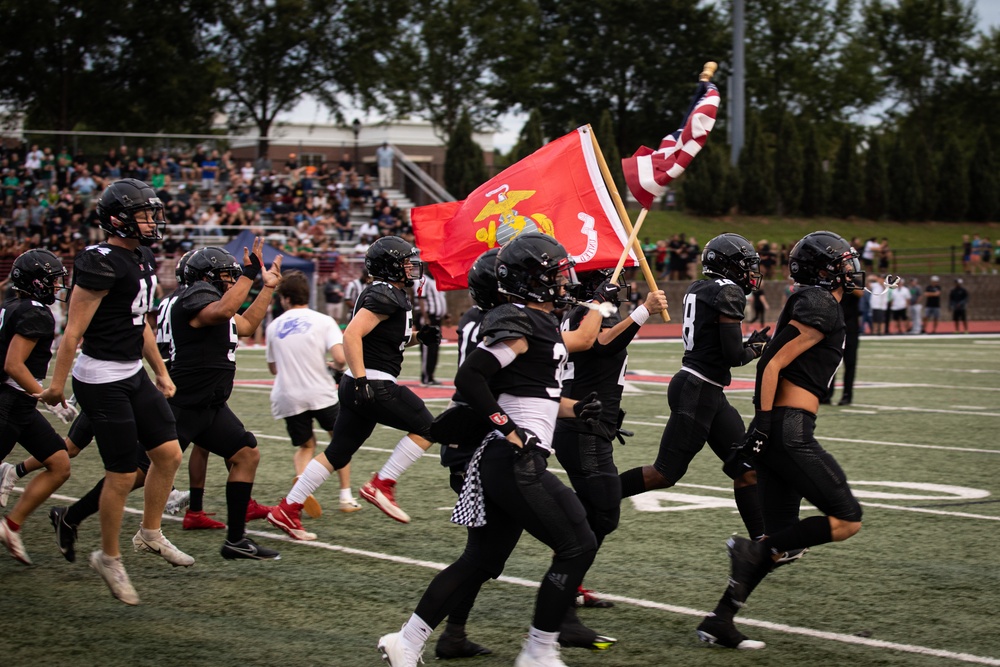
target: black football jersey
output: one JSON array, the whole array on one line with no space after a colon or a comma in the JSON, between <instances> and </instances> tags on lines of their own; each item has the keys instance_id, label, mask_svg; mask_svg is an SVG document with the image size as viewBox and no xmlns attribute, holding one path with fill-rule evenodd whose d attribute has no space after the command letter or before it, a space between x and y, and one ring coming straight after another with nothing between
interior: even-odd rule
<instances>
[{"instance_id":1,"label":"black football jersey","mask_svg":"<svg viewBox=\"0 0 1000 667\"><path fill-rule=\"evenodd\" d=\"M173 360L174 350L172 331L172 325L170 319L172 307L176 301L183 287L181 287L160 301L157 312L157 326L155 335L156 342L160 353L169 371Z\"/></svg>"},{"instance_id":2,"label":"black football jersey","mask_svg":"<svg viewBox=\"0 0 1000 667\"><path fill-rule=\"evenodd\" d=\"M728 386L731 381L731 369L723 355L719 317L722 316L740 321L744 319L746 297L741 287L726 278L697 280L689 287L683 298L682 340L685 348L682 365L723 386Z\"/></svg>"},{"instance_id":3,"label":"black football jersey","mask_svg":"<svg viewBox=\"0 0 1000 667\"><path fill-rule=\"evenodd\" d=\"M782 370L780 376L820 398L826 395L831 381L842 360L846 336L843 312L836 300L830 292L820 287L810 286L799 288L792 294L782 310L776 325L775 338L794 320L814 328L824 334L824 339L801 354ZM766 362L763 358L757 369L757 387L759 388ZM755 405L758 400L755 396Z\"/></svg>"},{"instance_id":4,"label":"black football jersey","mask_svg":"<svg viewBox=\"0 0 1000 667\"><path fill-rule=\"evenodd\" d=\"M458 360L458 368L462 365L481 340L480 331L485 314L482 309L474 305L461 316L456 331L459 337ZM458 402L464 402L457 390L451 400Z\"/></svg>"},{"instance_id":5,"label":"black football jersey","mask_svg":"<svg viewBox=\"0 0 1000 667\"><path fill-rule=\"evenodd\" d=\"M502 368L491 378L490 385L493 395L507 394L524 397L544 398L560 401L563 374L568 355L563 343L556 316L541 310L513 304L503 304L490 310L481 326L482 337L487 338L491 330L510 329L509 320L521 319L520 327L531 332L524 336L528 344L528 351L518 355L512 363Z\"/></svg>"},{"instance_id":6,"label":"black football jersey","mask_svg":"<svg viewBox=\"0 0 1000 667\"><path fill-rule=\"evenodd\" d=\"M141 246L134 251L105 243L84 248L76 258L74 264L74 284L95 291L108 290L98 307L83 337L82 352L95 359L118 361L134 361L142 358L143 336L147 313L153 309L153 299L157 283L155 259L149 247Z\"/></svg>"},{"instance_id":7,"label":"black football jersey","mask_svg":"<svg viewBox=\"0 0 1000 667\"><path fill-rule=\"evenodd\" d=\"M49 363L52 355L51 350L54 337L55 323L52 313L46 305L30 299L14 297L6 300L0 312L0 362L5 360L13 337L18 334L25 338L35 340L36 344L25 361L25 365L35 379L41 380L46 377ZM7 382L9 377L0 364L0 382Z\"/></svg>"},{"instance_id":8,"label":"black football jersey","mask_svg":"<svg viewBox=\"0 0 1000 667\"><path fill-rule=\"evenodd\" d=\"M170 322L173 345L173 360L171 366L171 376L178 390L170 402L181 407L199 407L220 405L226 401L231 394L236 367L235 356L238 340L235 318L221 324L196 328L191 325L191 321L204 308L222 298L221 293L209 282L199 281L179 291L170 309Z\"/></svg>"},{"instance_id":9,"label":"black football jersey","mask_svg":"<svg viewBox=\"0 0 1000 667\"><path fill-rule=\"evenodd\" d=\"M396 377L400 374L405 346L410 339L413 325L411 305L405 292L383 281L374 281L358 297L354 312L355 316L360 309L366 309L378 315L385 315L389 317L377 325L363 338L363 356L365 368L381 371Z\"/></svg>"},{"instance_id":10,"label":"black football jersey","mask_svg":"<svg viewBox=\"0 0 1000 667\"><path fill-rule=\"evenodd\" d=\"M569 354L569 362L565 369L562 396L578 400L584 398L592 392L598 392L602 407L601 421L614 427L617 423L627 362L627 349L623 348L613 353L594 347L587 350ZM578 307L571 311L563 323L563 331L575 331L590 311L584 307ZM620 315L616 312L602 322L602 328L612 328L621 321ZM566 420L565 426L572 428L576 420Z\"/></svg>"}]
</instances>

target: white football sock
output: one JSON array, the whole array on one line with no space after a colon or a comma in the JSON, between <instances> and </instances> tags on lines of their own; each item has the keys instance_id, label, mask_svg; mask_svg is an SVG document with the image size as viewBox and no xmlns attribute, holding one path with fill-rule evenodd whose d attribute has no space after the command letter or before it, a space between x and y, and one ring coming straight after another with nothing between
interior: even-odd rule
<instances>
[{"instance_id":1,"label":"white football sock","mask_svg":"<svg viewBox=\"0 0 1000 667\"><path fill-rule=\"evenodd\" d=\"M552 653L558 641L559 632L544 632L537 629L533 626L529 627L528 641L525 647L525 651L531 656L536 657L541 657Z\"/></svg>"},{"instance_id":2,"label":"white football sock","mask_svg":"<svg viewBox=\"0 0 1000 667\"><path fill-rule=\"evenodd\" d=\"M433 630L427 623L414 612L410 618L404 625L401 631L402 639L418 651L422 651L423 647Z\"/></svg>"},{"instance_id":3,"label":"white football sock","mask_svg":"<svg viewBox=\"0 0 1000 667\"><path fill-rule=\"evenodd\" d=\"M348 501L353 499L352 492L350 486L345 488L341 488L339 498L342 501Z\"/></svg>"},{"instance_id":4,"label":"white football sock","mask_svg":"<svg viewBox=\"0 0 1000 667\"><path fill-rule=\"evenodd\" d=\"M326 480L331 475L331 471L314 459L310 461L305 469L287 496L286 500L290 503L303 504L309 495L313 494Z\"/></svg>"},{"instance_id":5,"label":"white football sock","mask_svg":"<svg viewBox=\"0 0 1000 667\"><path fill-rule=\"evenodd\" d=\"M423 456L424 450L421 448L407 435L400 440L395 447L391 455L377 475L384 480L397 480L409 467Z\"/></svg>"}]
</instances>

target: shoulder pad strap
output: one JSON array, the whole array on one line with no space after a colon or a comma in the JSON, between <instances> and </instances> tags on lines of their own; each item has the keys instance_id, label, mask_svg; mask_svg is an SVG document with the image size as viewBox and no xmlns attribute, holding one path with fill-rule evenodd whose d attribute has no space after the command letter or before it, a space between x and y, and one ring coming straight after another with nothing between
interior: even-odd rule
<instances>
[{"instance_id":1,"label":"shoulder pad strap","mask_svg":"<svg viewBox=\"0 0 1000 667\"><path fill-rule=\"evenodd\" d=\"M524 337L532 333L533 329L530 319L523 309L511 304L502 304L487 312L480 330L481 338L487 346L505 340L509 340Z\"/></svg>"}]
</instances>

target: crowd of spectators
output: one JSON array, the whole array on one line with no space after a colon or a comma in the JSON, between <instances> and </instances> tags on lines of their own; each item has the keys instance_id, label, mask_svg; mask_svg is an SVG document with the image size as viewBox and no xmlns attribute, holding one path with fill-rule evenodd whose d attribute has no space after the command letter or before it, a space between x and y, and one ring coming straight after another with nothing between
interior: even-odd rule
<instances>
[{"instance_id":1,"label":"crowd of spectators","mask_svg":"<svg viewBox=\"0 0 1000 667\"><path fill-rule=\"evenodd\" d=\"M14 257L30 247L46 247L63 256L73 256L87 244L103 240L94 209L96 198L110 181L128 176L150 183L164 203L168 231L155 250L170 257L199 243L199 237L231 237L246 229L267 235L270 242L301 258L329 258L346 249L362 251L378 236L393 234L413 239L407 212L374 186L371 174L361 174L347 153L338 163L302 164L293 152L281 165L267 160L237 161L230 152L199 146L189 153L162 149L148 152L142 147L114 147L97 157L33 144L14 148L0 144L0 259ZM352 213L369 220L358 230L352 222Z\"/></svg>"},{"instance_id":2,"label":"crowd of spectators","mask_svg":"<svg viewBox=\"0 0 1000 667\"><path fill-rule=\"evenodd\" d=\"M659 279L684 281L697 279L700 275L701 248L694 236L686 236L684 233L674 234L670 239L663 239L653 242L644 238L643 249L648 263L655 268L656 275ZM783 277L782 268L785 264L790 247L783 245L778 245L763 239L756 243L756 248L761 259L760 268L764 279L779 279Z\"/></svg>"}]
</instances>

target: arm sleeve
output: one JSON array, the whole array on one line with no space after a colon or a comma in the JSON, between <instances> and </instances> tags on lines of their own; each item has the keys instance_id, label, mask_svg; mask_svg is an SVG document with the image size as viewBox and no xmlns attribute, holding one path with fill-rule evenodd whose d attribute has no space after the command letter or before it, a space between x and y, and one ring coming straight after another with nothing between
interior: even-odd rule
<instances>
[{"instance_id":1,"label":"arm sleeve","mask_svg":"<svg viewBox=\"0 0 1000 667\"><path fill-rule=\"evenodd\" d=\"M593 348L596 353L602 356L614 356L627 347L641 328L639 324L633 321L627 328L622 331L613 339L608 343L603 345L599 342L595 342Z\"/></svg>"},{"instance_id":2,"label":"arm sleeve","mask_svg":"<svg viewBox=\"0 0 1000 667\"><path fill-rule=\"evenodd\" d=\"M501 369L501 363L496 357L485 349L476 348L459 368L455 378L456 389L467 403L477 414L485 416L497 430L506 435L515 429L516 425L504 412L490 390L489 379Z\"/></svg>"},{"instance_id":3,"label":"arm sleeve","mask_svg":"<svg viewBox=\"0 0 1000 667\"><path fill-rule=\"evenodd\" d=\"M754 359L753 351L749 348L743 345L742 332L740 324L733 322L719 323L721 349L724 358L727 364L731 367L743 366Z\"/></svg>"}]
</instances>

